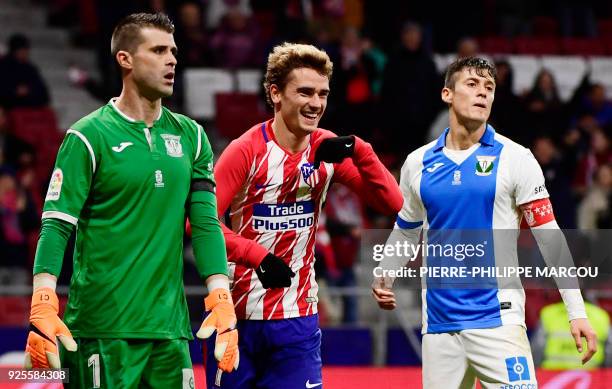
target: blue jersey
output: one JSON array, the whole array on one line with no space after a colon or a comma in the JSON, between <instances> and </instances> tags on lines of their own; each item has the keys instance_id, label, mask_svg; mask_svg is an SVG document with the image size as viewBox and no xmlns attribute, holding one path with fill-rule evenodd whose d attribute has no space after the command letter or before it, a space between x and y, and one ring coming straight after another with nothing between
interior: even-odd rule
<instances>
[{"instance_id":1,"label":"blue jersey","mask_svg":"<svg viewBox=\"0 0 612 389\"><path fill-rule=\"evenodd\" d=\"M400 184L404 197L404 205L397 218L396 228L424 228L429 244L435 241L437 235L445 235L445 240L456 230L465 240L465 230L477 230L482 244L482 232L491 234L491 239L484 239L487 254L480 261L478 266L491 267L501 264L518 264L516 244L521 218L519 206L548 196L541 169L530 151L524 147L495 132L492 126L488 126L478 143L468 150L456 151L444 148L448 129L436 140L412 152L402 167ZM524 309L525 295L522 288L507 289L499 288L494 277L483 283L483 288L473 288L443 287L439 279L435 282L426 277L423 292L423 333L439 333L478 328L492 328L507 324L524 325ZM505 230L503 242L493 237L493 230ZM431 267L434 258L424 256L424 265ZM508 231L516 231L510 233L514 240L508 238Z\"/></svg>"}]
</instances>

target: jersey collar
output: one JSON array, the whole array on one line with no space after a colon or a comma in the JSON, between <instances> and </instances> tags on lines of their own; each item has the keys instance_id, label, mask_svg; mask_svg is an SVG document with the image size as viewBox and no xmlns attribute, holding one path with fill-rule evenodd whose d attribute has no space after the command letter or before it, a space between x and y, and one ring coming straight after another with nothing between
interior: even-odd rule
<instances>
[{"instance_id":1,"label":"jersey collar","mask_svg":"<svg viewBox=\"0 0 612 389\"><path fill-rule=\"evenodd\" d=\"M482 145L489 146L493 146L494 144L495 129L491 125L487 124L485 131L479 141ZM445 145L445 140L450 128L446 128L442 134L438 138L433 150L435 153L443 149Z\"/></svg>"},{"instance_id":2,"label":"jersey collar","mask_svg":"<svg viewBox=\"0 0 612 389\"><path fill-rule=\"evenodd\" d=\"M114 97L109 100L109 104L116 113L125 120L131 123L137 124L136 123L144 125L144 121L134 119L123 112L116 106L116 101L117 97ZM160 119L162 115L163 107L160 107L160 110L157 118L153 124L154 125Z\"/></svg>"}]
</instances>

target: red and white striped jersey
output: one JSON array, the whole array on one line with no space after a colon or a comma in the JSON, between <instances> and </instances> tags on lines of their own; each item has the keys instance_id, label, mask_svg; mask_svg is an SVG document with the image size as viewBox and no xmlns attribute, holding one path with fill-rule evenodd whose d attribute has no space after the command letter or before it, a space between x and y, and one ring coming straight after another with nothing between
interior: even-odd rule
<instances>
[{"instance_id":1,"label":"red and white striped jersey","mask_svg":"<svg viewBox=\"0 0 612 389\"><path fill-rule=\"evenodd\" d=\"M314 272L314 244L319 215L328 188L332 180L343 183L360 195L364 201L383 213L393 215L402 208L402 195L394 178L381 163L368 143L356 137L354 156L336 164L322 163L318 169L313 168L314 151L323 139L336 136L331 132L320 128L311 134L308 146L304 151L294 154L283 149L275 140L270 121L255 126L230 144L221 155L215 168L219 214L226 216L226 223L223 227L227 247L233 298L238 319L265 320L291 318L315 314L317 310L317 285ZM269 252L282 258L296 274L290 287L270 289L263 288L254 270Z\"/></svg>"}]
</instances>

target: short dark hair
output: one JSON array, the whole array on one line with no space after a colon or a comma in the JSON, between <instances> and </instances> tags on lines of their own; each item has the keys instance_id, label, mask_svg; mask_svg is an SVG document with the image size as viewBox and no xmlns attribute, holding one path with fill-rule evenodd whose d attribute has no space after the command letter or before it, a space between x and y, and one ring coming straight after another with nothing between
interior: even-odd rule
<instances>
[{"instance_id":1,"label":"short dark hair","mask_svg":"<svg viewBox=\"0 0 612 389\"><path fill-rule=\"evenodd\" d=\"M464 57L456 60L449 65L446 72L444 84L445 88L453 89L456 81L455 75L460 72L465 68L474 69L477 75L483 77L490 76L495 81L497 76L497 72L495 67L492 63L485 59L480 57Z\"/></svg>"},{"instance_id":2,"label":"short dark hair","mask_svg":"<svg viewBox=\"0 0 612 389\"><path fill-rule=\"evenodd\" d=\"M169 17L163 13L137 13L129 15L121 20L114 29L111 40L111 52L114 57L121 50L133 53L134 51L142 41L140 30L147 27L156 28L169 33L174 33L175 28Z\"/></svg>"}]
</instances>

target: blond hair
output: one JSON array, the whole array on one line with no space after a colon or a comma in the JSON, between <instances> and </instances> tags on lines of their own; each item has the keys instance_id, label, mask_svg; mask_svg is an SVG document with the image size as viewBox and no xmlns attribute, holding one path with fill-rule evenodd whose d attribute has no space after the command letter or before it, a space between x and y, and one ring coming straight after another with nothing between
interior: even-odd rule
<instances>
[{"instance_id":1,"label":"blond hair","mask_svg":"<svg viewBox=\"0 0 612 389\"><path fill-rule=\"evenodd\" d=\"M287 78L289 74L293 69L302 68L309 68L330 79L333 71L333 64L328 55L325 51L319 49L312 45L285 42L275 47L268 57L268 62L263 84L265 89L266 99L269 104L273 106L270 94L270 88L272 84L276 85L282 91L288 82Z\"/></svg>"}]
</instances>

